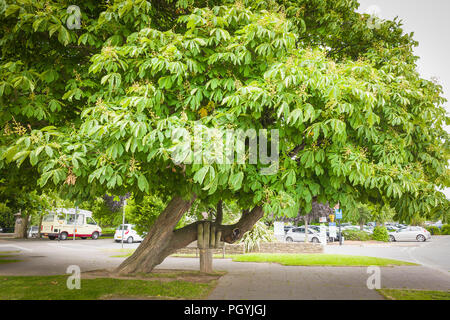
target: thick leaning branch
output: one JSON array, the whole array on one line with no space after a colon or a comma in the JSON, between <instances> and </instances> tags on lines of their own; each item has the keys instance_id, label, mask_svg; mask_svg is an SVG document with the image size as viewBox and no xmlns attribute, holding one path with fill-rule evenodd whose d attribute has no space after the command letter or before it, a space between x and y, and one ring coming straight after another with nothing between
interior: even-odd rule
<instances>
[{"instance_id":1,"label":"thick leaning branch","mask_svg":"<svg viewBox=\"0 0 450 320\"><path fill-rule=\"evenodd\" d=\"M162 213L158 217L154 224L153 224L144 240L134 253L119 266L115 272L123 273L150 272L154 267L162 262L166 258L163 254L170 246L174 228L183 215L189 210L196 197L195 196L190 200L185 200L177 196L172 199Z\"/></svg>"},{"instance_id":2,"label":"thick leaning branch","mask_svg":"<svg viewBox=\"0 0 450 320\"><path fill-rule=\"evenodd\" d=\"M236 223L232 225L227 225L215 224L216 230L222 232L221 241L228 243L233 243L241 239L244 233L252 229L256 222L262 218L264 214L263 209L259 206L250 211L246 210L245 209L240 220ZM170 244L165 248L164 253L167 256L197 240L197 225L202 222L195 222L182 228L175 230L170 238Z\"/></svg>"},{"instance_id":3,"label":"thick leaning branch","mask_svg":"<svg viewBox=\"0 0 450 320\"><path fill-rule=\"evenodd\" d=\"M151 272L155 266L161 263L166 257L180 249L185 247L197 239L197 225L201 222L196 222L174 231L175 226L181 218L190 208L194 199L190 201L183 200L179 197L174 197L152 226L147 236L135 252L118 267L115 272L127 274L141 272ZM244 209L241 219L236 223L232 225L227 225L215 224L216 230L222 232L221 240L228 243L232 243L240 239L244 233L251 229L258 220L262 218L263 214L262 208L258 206L249 211Z\"/></svg>"}]
</instances>

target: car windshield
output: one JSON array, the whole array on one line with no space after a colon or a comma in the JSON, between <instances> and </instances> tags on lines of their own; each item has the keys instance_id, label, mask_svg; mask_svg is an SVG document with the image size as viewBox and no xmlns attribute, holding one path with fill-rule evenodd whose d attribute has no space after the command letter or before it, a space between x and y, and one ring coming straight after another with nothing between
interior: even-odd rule
<instances>
[{"instance_id":1,"label":"car windshield","mask_svg":"<svg viewBox=\"0 0 450 320\"><path fill-rule=\"evenodd\" d=\"M77 224L78 225L82 225L84 220L84 214L66 214L66 224L71 225ZM75 218L76 216L76 220Z\"/></svg>"},{"instance_id":2,"label":"car windshield","mask_svg":"<svg viewBox=\"0 0 450 320\"><path fill-rule=\"evenodd\" d=\"M97 224L93 218L89 217L86 218L86 223L92 225L97 225Z\"/></svg>"},{"instance_id":3,"label":"car windshield","mask_svg":"<svg viewBox=\"0 0 450 320\"><path fill-rule=\"evenodd\" d=\"M128 225L119 225L117 229L115 229L121 231L122 229L126 231L127 229L128 231Z\"/></svg>"},{"instance_id":4,"label":"car windshield","mask_svg":"<svg viewBox=\"0 0 450 320\"><path fill-rule=\"evenodd\" d=\"M48 214L50 215L46 215L43 219L43 222L50 222L54 221L54 217L56 217L52 214Z\"/></svg>"}]
</instances>

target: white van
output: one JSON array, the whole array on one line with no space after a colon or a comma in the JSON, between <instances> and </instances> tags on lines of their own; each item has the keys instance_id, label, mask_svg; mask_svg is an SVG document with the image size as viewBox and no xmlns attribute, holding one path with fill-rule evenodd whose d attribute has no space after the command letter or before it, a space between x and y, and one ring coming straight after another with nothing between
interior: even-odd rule
<instances>
[{"instance_id":1,"label":"white van","mask_svg":"<svg viewBox=\"0 0 450 320\"><path fill-rule=\"evenodd\" d=\"M48 237L51 241L59 237L60 240L65 240L74 235L83 239L90 237L95 240L101 236L102 229L98 225L92 217L92 212L90 211L79 209L78 210L75 217L76 209L72 208L67 209L65 208L60 208L43 217L41 229L41 234Z\"/></svg>"}]
</instances>

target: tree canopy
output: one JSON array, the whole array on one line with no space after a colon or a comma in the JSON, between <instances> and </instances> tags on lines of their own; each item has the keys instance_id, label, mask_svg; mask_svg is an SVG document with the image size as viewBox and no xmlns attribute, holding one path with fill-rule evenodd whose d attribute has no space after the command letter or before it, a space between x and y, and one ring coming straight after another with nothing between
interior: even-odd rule
<instances>
[{"instance_id":1,"label":"tree canopy","mask_svg":"<svg viewBox=\"0 0 450 320\"><path fill-rule=\"evenodd\" d=\"M262 207L264 212L295 217L300 208L309 213L313 202L340 204L344 210L354 208L358 202L388 203L394 208L399 219L448 209L448 201L437 188L449 187L449 140L444 125L450 121L443 106L442 87L420 77L416 69L413 34L405 34L398 20L384 21L375 29L368 26L369 15L357 13L358 2L350 0L247 1L135 0L105 1L32 1L4 1L0 5L0 120L4 129L0 140L0 169L8 184L16 182L12 174L18 170L29 179L25 184L38 189L56 189L68 196L83 199L109 193L123 195L129 191L137 198L156 192L171 196L196 197L200 201L214 205L220 201L235 200L243 208ZM202 153L201 163L190 164L188 160L197 155L187 149L178 160L172 157L180 142L173 138L180 127L194 136L194 130L228 129L277 131L278 170L273 174L262 175L260 169L268 166L263 161L225 164L208 161L212 154ZM80 8L81 28L70 29L66 24L71 15L66 9L74 4ZM216 151L217 139L203 139L204 150Z\"/></svg>"}]
</instances>

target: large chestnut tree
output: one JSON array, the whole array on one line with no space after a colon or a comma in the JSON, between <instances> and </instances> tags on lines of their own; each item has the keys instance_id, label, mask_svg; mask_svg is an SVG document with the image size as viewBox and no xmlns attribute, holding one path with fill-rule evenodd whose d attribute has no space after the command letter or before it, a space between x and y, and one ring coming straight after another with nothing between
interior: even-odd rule
<instances>
[{"instance_id":1,"label":"large chestnut tree","mask_svg":"<svg viewBox=\"0 0 450 320\"><path fill-rule=\"evenodd\" d=\"M310 212L313 202L339 204L344 211L355 209L357 203L387 203L396 210L396 219L405 220L414 215L427 215L448 211L448 201L438 189L449 185L448 159L449 155L448 134L443 127L449 119L443 107L442 88L437 84L421 78L416 70L413 35L404 33L398 21L384 21L374 29L369 16L357 13L358 3L352 0L326 0L271 1L118 0L109 1L3 1L0 7L0 119L3 130L0 149L0 166L5 186L27 178L27 184L36 188L52 188L69 197L83 199L110 193L120 195L130 192L137 198L157 192L170 199L138 249L116 270L124 273L149 272L170 254L197 239L197 222L175 230L176 223L189 211L194 200L216 208L215 226L226 242L235 242L264 215L296 216L299 211ZM177 130L181 128L194 136L206 130L267 130L269 150L278 154L275 170L269 174L260 174L269 165L259 156L257 161L234 161L228 164L208 161L217 149L217 138L203 139L199 163L188 160L199 155L188 149L178 152ZM224 226L222 204L234 200L242 210L240 221ZM78 5L81 16L79 28L73 28L73 11L67 12L69 5ZM17 181L17 169L24 174ZM277 131L278 141L271 133Z\"/></svg>"}]
</instances>

